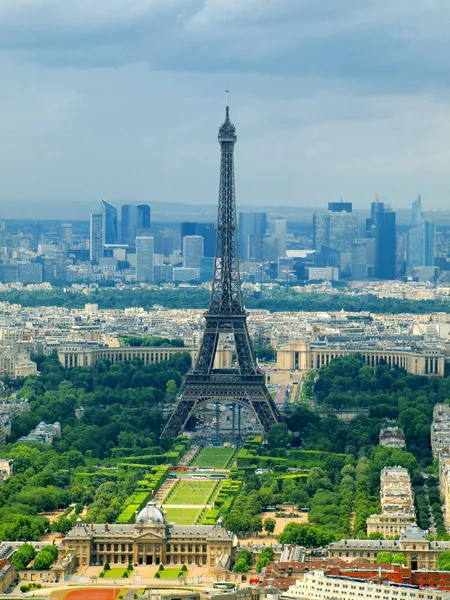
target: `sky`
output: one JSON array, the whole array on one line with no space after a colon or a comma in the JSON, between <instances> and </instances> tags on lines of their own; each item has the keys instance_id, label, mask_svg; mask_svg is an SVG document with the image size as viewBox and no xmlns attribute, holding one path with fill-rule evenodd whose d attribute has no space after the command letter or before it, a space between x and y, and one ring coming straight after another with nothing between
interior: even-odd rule
<instances>
[{"instance_id":1,"label":"sky","mask_svg":"<svg viewBox=\"0 0 450 600\"><path fill-rule=\"evenodd\" d=\"M439 0L0 0L0 203L21 201L70 203L92 201L103 197L112 202L180 202L192 204L214 204L217 200L220 156L216 133L224 117L225 89L230 89L231 115L238 137L235 153L237 202L250 206L321 206L341 198L365 209L376 196L396 208L407 208L420 192L425 210L450 208L450 2Z\"/></svg>"}]
</instances>

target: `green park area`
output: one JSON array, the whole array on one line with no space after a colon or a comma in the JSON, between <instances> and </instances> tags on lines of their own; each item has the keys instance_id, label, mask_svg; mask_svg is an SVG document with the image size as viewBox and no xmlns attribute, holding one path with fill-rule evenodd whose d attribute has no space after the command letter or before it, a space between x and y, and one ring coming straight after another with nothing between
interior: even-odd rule
<instances>
[{"instance_id":1,"label":"green park area","mask_svg":"<svg viewBox=\"0 0 450 600\"><path fill-rule=\"evenodd\" d=\"M163 504L188 505L197 505L202 506L208 503L208 500L218 484L216 481L200 480L181 480L171 491L165 500Z\"/></svg>"},{"instance_id":2,"label":"green park area","mask_svg":"<svg viewBox=\"0 0 450 600\"><path fill-rule=\"evenodd\" d=\"M155 573L154 577L164 579L174 580L179 578L181 576L187 577L189 572L185 565L180 568L177 567L173 568L168 568L160 569Z\"/></svg>"},{"instance_id":3,"label":"green park area","mask_svg":"<svg viewBox=\"0 0 450 600\"><path fill-rule=\"evenodd\" d=\"M166 518L169 523L174 522L181 524L186 525L195 523L199 514L202 510L201 507L195 508L176 508L168 506L163 507L166 512Z\"/></svg>"},{"instance_id":4,"label":"green park area","mask_svg":"<svg viewBox=\"0 0 450 600\"><path fill-rule=\"evenodd\" d=\"M203 448L200 452L194 459L191 464L199 468L212 467L216 469L223 469L228 467L235 450L231 448L219 448L211 447L209 448Z\"/></svg>"}]
</instances>

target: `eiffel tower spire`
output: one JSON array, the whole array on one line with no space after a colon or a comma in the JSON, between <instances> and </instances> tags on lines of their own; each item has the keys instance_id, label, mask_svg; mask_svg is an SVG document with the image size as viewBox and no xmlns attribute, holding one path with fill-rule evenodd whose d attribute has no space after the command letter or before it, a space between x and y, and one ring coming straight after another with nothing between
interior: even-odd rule
<instances>
[{"instance_id":1,"label":"eiffel tower spire","mask_svg":"<svg viewBox=\"0 0 450 600\"><path fill-rule=\"evenodd\" d=\"M277 422L279 417L277 409L265 384L265 377L256 362L246 322L247 314L243 305L239 270L234 170L234 147L237 140L235 127L231 122L227 91L225 119L219 130L218 140L221 147L221 158L216 247L214 271L210 301L208 310L205 314L205 329L196 363L191 373L187 375L185 391L179 400L164 430L162 435L175 435L182 432L190 416L206 405L215 402L236 403L253 411L264 433ZM222 370L213 368L220 334L232 335L235 342L238 366L234 369Z\"/></svg>"}]
</instances>

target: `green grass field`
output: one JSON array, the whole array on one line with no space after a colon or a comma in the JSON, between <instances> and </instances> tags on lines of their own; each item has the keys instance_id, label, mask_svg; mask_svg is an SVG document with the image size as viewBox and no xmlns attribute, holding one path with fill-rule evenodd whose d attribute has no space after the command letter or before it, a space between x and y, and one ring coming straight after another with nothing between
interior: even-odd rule
<instances>
[{"instance_id":1,"label":"green grass field","mask_svg":"<svg viewBox=\"0 0 450 600\"><path fill-rule=\"evenodd\" d=\"M167 567L162 571L156 571L159 572L160 579L176 579L178 578L180 574L182 574L186 577L190 571L186 571L182 572L180 568L167 568Z\"/></svg>"},{"instance_id":2,"label":"green grass field","mask_svg":"<svg viewBox=\"0 0 450 600\"><path fill-rule=\"evenodd\" d=\"M197 505L203 505L207 503L209 497L217 482L204 480L181 480L174 493L169 499L164 501L164 504Z\"/></svg>"},{"instance_id":3,"label":"green grass field","mask_svg":"<svg viewBox=\"0 0 450 600\"><path fill-rule=\"evenodd\" d=\"M105 575L104 578L107 579L115 579L122 578L125 571L126 571L127 565L123 565L123 567L115 568L117 567L111 568L109 571L105 571Z\"/></svg>"},{"instance_id":4,"label":"green grass field","mask_svg":"<svg viewBox=\"0 0 450 600\"><path fill-rule=\"evenodd\" d=\"M200 507L196 508L173 508L169 506L163 506L163 508L166 512L166 518L168 522L175 522L179 524L188 525L194 524L198 516L202 509Z\"/></svg>"},{"instance_id":5,"label":"green grass field","mask_svg":"<svg viewBox=\"0 0 450 600\"><path fill-rule=\"evenodd\" d=\"M227 464L234 452L234 448L216 448L212 447L210 448L204 448L199 455L194 461L193 464L199 468L206 467L213 467L217 469L221 469L225 468Z\"/></svg>"}]
</instances>

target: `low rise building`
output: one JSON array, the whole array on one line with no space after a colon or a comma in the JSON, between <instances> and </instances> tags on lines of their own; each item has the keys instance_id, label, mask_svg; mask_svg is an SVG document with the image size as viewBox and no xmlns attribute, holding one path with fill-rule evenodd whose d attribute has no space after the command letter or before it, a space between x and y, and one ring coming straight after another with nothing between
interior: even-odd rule
<instances>
[{"instance_id":1,"label":"low rise building","mask_svg":"<svg viewBox=\"0 0 450 600\"><path fill-rule=\"evenodd\" d=\"M0 459L0 481L5 481L14 474L14 463L13 459Z\"/></svg>"},{"instance_id":2,"label":"low rise building","mask_svg":"<svg viewBox=\"0 0 450 600\"><path fill-rule=\"evenodd\" d=\"M316 370L329 365L334 358L359 354L367 365L374 367L384 363L390 368L395 366L403 368L408 372L415 375L444 376L445 358L444 352L438 348L385 345L374 346L361 342L348 344L340 342L298 341L289 343L277 349L277 369L289 371L307 371Z\"/></svg>"},{"instance_id":3,"label":"low rise building","mask_svg":"<svg viewBox=\"0 0 450 600\"><path fill-rule=\"evenodd\" d=\"M430 432L431 443L433 458L438 461L439 467L439 475L440 491L443 504L443 514L445 527L450 530L450 405L441 403L435 405L433 412L433 420Z\"/></svg>"},{"instance_id":4,"label":"low rise building","mask_svg":"<svg viewBox=\"0 0 450 600\"><path fill-rule=\"evenodd\" d=\"M13 565L6 560L0 560L0 593L3 594L9 589L14 582L16 575Z\"/></svg>"},{"instance_id":5,"label":"low rise building","mask_svg":"<svg viewBox=\"0 0 450 600\"><path fill-rule=\"evenodd\" d=\"M169 360L173 356L180 353L190 353L193 363L195 362L198 354L198 347L110 347L94 345L78 344L68 344L58 349L58 357L61 364L66 368L81 366L94 366L98 360L108 360L114 364L120 362L128 362L134 360L141 360L145 364L154 364ZM230 368L232 363L232 348L220 345L216 351L215 368Z\"/></svg>"},{"instance_id":6,"label":"low rise building","mask_svg":"<svg viewBox=\"0 0 450 600\"><path fill-rule=\"evenodd\" d=\"M396 426L382 425L379 436L379 442L382 446L406 450L406 444L405 437L403 431L400 427Z\"/></svg>"},{"instance_id":7,"label":"low rise building","mask_svg":"<svg viewBox=\"0 0 450 600\"><path fill-rule=\"evenodd\" d=\"M147 565L171 564L176 565L201 565L212 568L229 563L233 546L235 542L234 536L220 525L186 525L167 523L164 513L151 501L137 516L135 524L98 524L84 525L80 519L63 540L64 548L75 554L79 565L86 566L93 564L128 565L126 564Z\"/></svg>"},{"instance_id":8,"label":"low rise building","mask_svg":"<svg viewBox=\"0 0 450 600\"><path fill-rule=\"evenodd\" d=\"M420 569L429 570L438 570L438 559L441 552L450 551L450 541L429 540L425 532L414 524L400 534L400 538L396 540L371 540L343 539L328 546L329 557L343 560L349 563L356 561L365 561L370 564L376 564L377 557L381 552L400 553L405 555L407 566L415 571Z\"/></svg>"},{"instance_id":9,"label":"low rise building","mask_svg":"<svg viewBox=\"0 0 450 600\"><path fill-rule=\"evenodd\" d=\"M417 586L391 582L382 576L375 577L371 580L362 580L357 578L338 575L326 575L325 570L317 570L305 574L302 580L298 581L280 596L282 600L309 600L313 599L322 600L348 600L353 597L363 600L399 600L404 597L410 600L450 600L450 593L444 591L432 589L422 589Z\"/></svg>"},{"instance_id":10,"label":"low rise building","mask_svg":"<svg viewBox=\"0 0 450 600\"><path fill-rule=\"evenodd\" d=\"M37 427L33 430L26 436L22 436L18 441L23 443L30 442L39 442L49 444L51 444L55 438L61 438L61 426L59 422L56 422L52 424L47 424L44 422L40 422Z\"/></svg>"}]
</instances>

